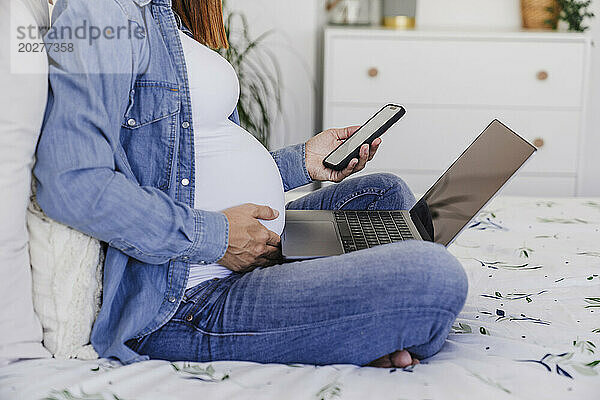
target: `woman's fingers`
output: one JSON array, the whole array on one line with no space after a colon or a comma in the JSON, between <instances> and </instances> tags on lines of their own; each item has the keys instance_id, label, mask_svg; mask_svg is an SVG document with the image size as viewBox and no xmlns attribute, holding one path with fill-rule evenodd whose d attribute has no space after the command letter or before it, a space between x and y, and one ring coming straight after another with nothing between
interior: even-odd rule
<instances>
[{"instance_id":1,"label":"woman's fingers","mask_svg":"<svg viewBox=\"0 0 600 400\"><path fill-rule=\"evenodd\" d=\"M357 172L363 170L366 165L366 164L369 160L369 147L371 147L367 144L365 144L361 146L359 156L359 161L356 165L353 171L353 172Z\"/></svg>"},{"instance_id":2,"label":"woman's fingers","mask_svg":"<svg viewBox=\"0 0 600 400\"><path fill-rule=\"evenodd\" d=\"M250 272L259 267L267 267L279 264L282 262L282 256L280 248L272 246L267 246L267 251L261 256L252 260L250 265L239 268L235 271L245 273Z\"/></svg>"},{"instance_id":3,"label":"woman's fingers","mask_svg":"<svg viewBox=\"0 0 600 400\"><path fill-rule=\"evenodd\" d=\"M368 161L372 160L376 153L382 141L381 138L376 138L371 145L367 144L363 144L360 149L359 158L352 159L348 165L344 170L340 171L334 171L332 176L331 181L336 182L340 182L349 176L364 169Z\"/></svg>"},{"instance_id":4,"label":"woman's fingers","mask_svg":"<svg viewBox=\"0 0 600 400\"><path fill-rule=\"evenodd\" d=\"M368 160L371 161L375 155L379 147L382 142L382 138L378 138L374 140L370 147Z\"/></svg>"},{"instance_id":5,"label":"woman's fingers","mask_svg":"<svg viewBox=\"0 0 600 400\"><path fill-rule=\"evenodd\" d=\"M278 211L267 206L262 205L250 204L246 204L251 210L251 216L258 219L267 220L272 220L276 219L279 215Z\"/></svg>"},{"instance_id":6,"label":"woman's fingers","mask_svg":"<svg viewBox=\"0 0 600 400\"><path fill-rule=\"evenodd\" d=\"M280 236L275 233L276 232L268 231L268 238L266 244L272 246L277 247L279 246L281 241Z\"/></svg>"},{"instance_id":7,"label":"woman's fingers","mask_svg":"<svg viewBox=\"0 0 600 400\"><path fill-rule=\"evenodd\" d=\"M330 173L329 180L333 182L338 183L342 181L352 173L358 161L357 159L352 159L346 168L340 171L332 170L330 170Z\"/></svg>"},{"instance_id":8,"label":"woman's fingers","mask_svg":"<svg viewBox=\"0 0 600 400\"><path fill-rule=\"evenodd\" d=\"M265 253L261 257L264 258L271 260L279 260L281 257L281 251L280 247L267 245L267 249Z\"/></svg>"},{"instance_id":9,"label":"woman's fingers","mask_svg":"<svg viewBox=\"0 0 600 400\"><path fill-rule=\"evenodd\" d=\"M340 171L335 171L335 175L334 179L331 179L335 182L340 182L347 177L351 175L354 171L359 162L359 160L355 158L350 161L348 165L344 170Z\"/></svg>"},{"instance_id":10,"label":"woman's fingers","mask_svg":"<svg viewBox=\"0 0 600 400\"><path fill-rule=\"evenodd\" d=\"M252 268L252 270L256 268L257 267L268 267L280 264L282 260L281 256L277 257L273 256L274 257L261 257L257 259Z\"/></svg>"}]
</instances>

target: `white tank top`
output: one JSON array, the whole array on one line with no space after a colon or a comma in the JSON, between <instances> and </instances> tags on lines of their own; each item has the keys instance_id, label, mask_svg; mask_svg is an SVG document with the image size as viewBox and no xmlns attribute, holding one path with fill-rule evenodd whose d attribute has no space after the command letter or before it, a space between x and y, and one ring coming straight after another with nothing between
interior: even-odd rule
<instances>
[{"instance_id":1,"label":"white tank top","mask_svg":"<svg viewBox=\"0 0 600 400\"><path fill-rule=\"evenodd\" d=\"M194 208L209 211L219 211L246 203L265 205L279 211L279 217L272 221L260 221L270 230L281 235L285 222L283 183L277 166L272 157L262 144L248 132L228 119L234 110L239 98L239 82L234 69L222 56L179 31L186 62L191 98L194 138L195 164L196 181ZM187 288L193 287L206 280L225 277L231 274L230 270L217 264L207 265L191 265Z\"/></svg>"}]
</instances>

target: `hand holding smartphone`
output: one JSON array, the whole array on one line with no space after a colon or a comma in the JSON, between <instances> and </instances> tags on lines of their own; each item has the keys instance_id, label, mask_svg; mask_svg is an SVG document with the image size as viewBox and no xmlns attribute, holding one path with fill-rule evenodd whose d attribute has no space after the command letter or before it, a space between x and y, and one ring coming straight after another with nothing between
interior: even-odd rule
<instances>
[{"instance_id":1,"label":"hand holding smartphone","mask_svg":"<svg viewBox=\"0 0 600 400\"><path fill-rule=\"evenodd\" d=\"M392 104L388 104L372 117L363 125L350 137L334 150L324 159L323 164L327 167L339 171L345 169L353 158L358 158L361 146L365 144L371 145L374 140L379 137L404 116L406 112L402 106Z\"/></svg>"}]
</instances>

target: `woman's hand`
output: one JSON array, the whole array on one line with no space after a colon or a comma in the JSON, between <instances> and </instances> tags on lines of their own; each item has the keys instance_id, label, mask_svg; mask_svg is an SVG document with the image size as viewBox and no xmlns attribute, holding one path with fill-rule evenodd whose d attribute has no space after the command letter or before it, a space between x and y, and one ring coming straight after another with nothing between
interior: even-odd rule
<instances>
[{"instance_id":1,"label":"woman's hand","mask_svg":"<svg viewBox=\"0 0 600 400\"><path fill-rule=\"evenodd\" d=\"M277 234L267 229L259 220L275 220L279 215L278 211L266 206L261 206L253 204L246 204L230 208L223 211L229 221L229 241L227 250L224 256L218 263L235 272L247 272L259 266L275 265L281 258L280 238Z\"/></svg>"},{"instance_id":2,"label":"woman's hand","mask_svg":"<svg viewBox=\"0 0 600 400\"><path fill-rule=\"evenodd\" d=\"M306 167L311 178L316 181L325 181L340 182L349 176L363 169L368 161L374 157L381 142L381 138L375 139L371 145L365 144L361 147L359 159L353 158L343 171L336 171L324 166L323 161L332 151L358 130L359 126L353 126L345 128L326 130L313 137L306 142Z\"/></svg>"}]
</instances>

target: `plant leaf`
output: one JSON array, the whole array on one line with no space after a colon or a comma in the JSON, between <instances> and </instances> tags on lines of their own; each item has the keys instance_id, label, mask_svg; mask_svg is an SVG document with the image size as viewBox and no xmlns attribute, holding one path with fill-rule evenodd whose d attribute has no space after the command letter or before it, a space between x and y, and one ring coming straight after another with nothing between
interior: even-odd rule
<instances>
[{"instance_id":1,"label":"plant leaf","mask_svg":"<svg viewBox=\"0 0 600 400\"><path fill-rule=\"evenodd\" d=\"M573 369L577 372L583 375L589 376L593 376L598 375L598 372L594 369L589 367L583 366L576 364L572 364Z\"/></svg>"}]
</instances>

